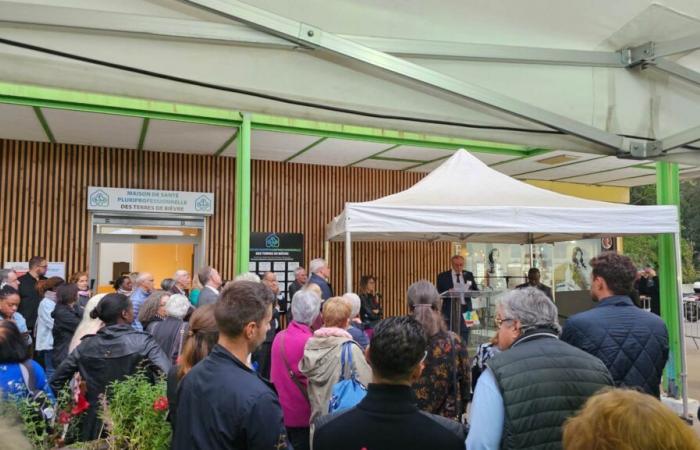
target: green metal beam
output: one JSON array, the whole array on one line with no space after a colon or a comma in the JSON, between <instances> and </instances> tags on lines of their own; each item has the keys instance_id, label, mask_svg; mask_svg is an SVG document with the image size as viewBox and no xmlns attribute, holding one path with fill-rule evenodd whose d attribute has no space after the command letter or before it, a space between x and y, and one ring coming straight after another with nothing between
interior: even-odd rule
<instances>
[{"instance_id":1,"label":"green metal beam","mask_svg":"<svg viewBox=\"0 0 700 450\"><path fill-rule=\"evenodd\" d=\"M41 107L127 116L224 126L238 126L241 122L241 113L237 111L140 99L35 86L0 82L0 103L23 105L35 107Z\"/></svg>"},{"instance_id":2,"label":"green metal beam","mask_svg":"<svg viewBox=\"0 0 700 450\"><path fill-rule=\"evenodd\" d=\"M283 161L286 163L289 162L318 145L327 139L327 137L323 137L315 141L306 147L293 154L293 155Z\"/></svg>"},{"instance_id":3,"label":"green metal beam","mask_svg":"<svg viewBox=\"0 0 700 450\"><path fill-rule=\"evenodd\" d=\"M593 161L607 157L606 155L580 161L573 161L568 163L547 167L540 169L532 170L516 174L510 176L514 177L518 177L530 174L549 170L556 169L563 167L586 163L592 161Z\"/></svg>"},{"instance_id":4,"label":"green metal beam","mask_svg":"<svg viewBox=\"0 0 700 450\"><path fill-rule=\"evenodd\" d=\"M629 166L617 167L609 169L599 170L589 173L569 176L552 180L553 181L562 181L571 178L581 177L591 175L596 175L602 173L612 172L620 170L628 169L633 168L641 168L634 165ZM601 159L606 157L596 158L586 161L582 161L585 162L593 161L596 159ZM560 165L555 167L561 167ZM645 175L647 176L651 174Z\"/></svg>"},{"instance_id":5,"label":"green metal beam","mask_svg":"<svg viewBox=\"0 0 700 450\"><path fill-rule=\"evenodd\" d=\"M138 151L143 150L143 148L147 133L150 120L149 118L144 118L143 120L142 127L140 133L137 149L140 150Z\"/></svg>"},{"instance_id":6,"label":"green metal beam","mask_svg":"<svg viewBox=\"0 0 700 450\"><path fill-rule=\"evenodd\" d=\"M52 143L56 143L56 141L48 123L43 113L39 107L34 106L33 109L37 118L41 125L48 139Z\"/></svg>"},{"instance_id":7,"label":"green metal beam","mask_svg":"<svg viewBox=\"0 0 700 450\"><path fill-rule=\"evenodd\" d=\"M494 167L513 162L525 159L534 157L545 154L549 153L553 150L541 149L531 149L525 155L492 164L491 163L490 167Z\"/></svg>"},{"instance_id":8,"label":"green metal beam","mask_svg":"<svg viewBox=\"0 0 700 450\"><path fill-rule=\"evenodd\" d=\"M515 145L431 135L394 130L340 124L299 119L288 118L258 114L254 114L252 120L254 129L261 130L319 136L330 138L385 143L392 145L401 145L453 150L463 148L476 152L522 156L533 149L527 147Z\"/></svg>"},{"instance_id":9,"label":"green metal beam","mask_svg":"<svg viewBox=\"0 0 700 450\"><path fill-rule=\"evenodd\" d=\"M422 162L402 169L403 171L407 171L416 168L424 166L434 162L441 161L446 159L451 155L447 155L442 157L436 158L432 160Z\"/></svg>"},{"instance_id":10,"label":"green metal beam","mask_svg":"<svg viewBox=\"0 0 700 450\"><path fill-rule=\"evenodd\" d=\"M417 163L422 163L426 160L410 159L409 159L389 157L375 156L377 157L372 157L368 159L382 161L396 162Z\"/></svg>"},{"instance_id":11,"label":"green metal beam","mask_svg":"<svg viewBox=\"0 0 700 450\"><path fill-rule=\"evenodd\" d=\"M226 140L222 145L214 154L214 156L220 156L230 145L236 138L238 136L240 128L236 128L233 133L231 137Z\"/></svg>"},{"instance_id":12,"label":"green metal beam","mask_svg":"<svg viewBox=\"0 0 700 450\"><path fill-rule=\"evenodd\" d=\"M234 237L235 245L235 275L248 271L250 244L251 216L251 155L250 151L251 137L251 123L249 114L244 114L239 133L239 138L237 142L235 190L235 233Z\"/></svg>"},{"instance_id":13,"label":"green metal beam","mask_svg":"<svg viewBox=\"0 0 700 450\"><path fill-rule=\"evenodd\" d=\"M369 156L363 158L349 164L345 167L350 167L360 163L367 160L383 154L389 151L399 147L401 146L400 144L396 144L389 147L381 151Z\"/></svg>"},{"instance_id":14,"label":"green metal beam","mask_svg":"<svg viewBox=\"0 0 700 450\"><path fill-rule=\"evenodd\" d=\"M682 386L680 375L682 371L681 357L682 353L681 342L684 338L681 334L680 320L678 301L679 296L677 278L682 272L682 268L677 266L676 261L674 237L670 234L663 234L658 237L659 253L659 272L661 311L661 316L666 324L669 334L669 345L670 349L669 358L665 372L666 385L667 389L672 395L679 394ZM657 162L657 205L675 205L680 208L680 193L679 172L678 163Z\"/></svg>"},{"instance_id":15,"label":"green metal beam","mask_svg":"<svg viewBox=\"0 0 700 450\"><path fill-rule=\"evenodd\" d=\"M0 82L0 103L108 114L220 126L237 127L242 123L242 112L227 109L149 100L127 97L4 82ZM367 127L257 114L253 114L251 118L252 129L319 136L320 137L386 143L393 146L404 145L450 150L465 148L474 152L510 155L516 157L529 155L534 151L549 151L542 149L533 149L523 146L465 139L386 129Z\"/></svg>"}]
</instances>

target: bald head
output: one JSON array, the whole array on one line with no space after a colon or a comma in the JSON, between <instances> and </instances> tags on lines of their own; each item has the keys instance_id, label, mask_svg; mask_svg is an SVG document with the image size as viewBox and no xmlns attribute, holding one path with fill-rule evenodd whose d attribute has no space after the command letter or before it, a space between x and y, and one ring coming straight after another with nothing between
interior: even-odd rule
<instances>
[{"instance_id":1,"label":"bald head","mask_svg":"<svg viewBox=\"0 0 700 450\"><path fill-rule=\"evenodd\" d=\"M147 272L139 273L139 274L136 280L137 287L144 291L148 293L152 292L154 285L154 279L152 274Z\"/></svg>"},{"instance_id":2,"label":"bald head","mask_svg":"<svg viewBox=\"0 0 700 450\"><path fill-rule=\"evenodd\" d=\"M262 283L272 290L275 295L278 295L280 290L276 274L272 272L266 272L262 278Z\"/></svg>"},{"instance_id":3,"label":"bald head","mask_svg":"<svg viewBox=\"0 0 700 450\"><path fill-rule=\"evenodd\" d=\"M175 271L174 278L176 286L182 290L188 289L191 283L191 279L190 275L188 271L183 269Z\"/></svg>"}]
</instances>

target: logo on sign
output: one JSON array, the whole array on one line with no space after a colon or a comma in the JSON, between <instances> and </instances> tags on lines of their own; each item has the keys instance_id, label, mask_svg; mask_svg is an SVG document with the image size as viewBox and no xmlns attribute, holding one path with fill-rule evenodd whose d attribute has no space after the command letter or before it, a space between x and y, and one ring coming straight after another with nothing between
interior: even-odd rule
<instances>
[{"instance_id":1,"label":"logo on sign","mask_svg":"<svg viewBox=\"0 0 700 450\"><path fill-rule=\"evenodd\" d=\"M109 196L102 190L97 190L90 195L89 200L90 206L95 207L105 207L109 206Z\"/></svg>"},{"instance_id":2,"label":"logo on sign","mask_svg":"<svg viewBox=\"0 0 700 450\"><path fill-rule=\"evenodd\" d=\"M207 196L203 195L202 195L195 200L195 210L198 211L203 212L207 212L212 210L212 202Z\"/></svg>"},{"instance_id":3,"label":"logo on sign","mask_svg":"<svg viewBox=\"0 0 700 450\"><path fill-rule=\"evenodd\" d=\"M265 244L266 248L279 248L280 244L280 240L278 236L275 234L271 234L267 236L265 240Z\"/></svg>"}]
</instances>

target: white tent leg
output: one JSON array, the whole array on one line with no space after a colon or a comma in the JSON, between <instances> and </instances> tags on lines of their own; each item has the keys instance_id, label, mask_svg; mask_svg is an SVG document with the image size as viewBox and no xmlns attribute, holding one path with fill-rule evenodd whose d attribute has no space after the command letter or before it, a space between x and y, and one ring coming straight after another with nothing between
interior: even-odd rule
<instances>
[{"instance_id":1,"label":"white tent leg","mask_svg":"<svg viewBox=\"0 0 700 450\"><path fill-rule=\"evenodd\" d=\"M351 237L351 233L348 231L346 231L345 236L345 263L346 285L346 292L353 292L352 283L352 253L351 244L352 246Z\"/></svg>"},{"instance_id":2,"label":"white tent leg","mask_svg":"<svg viewBox=\"0 0 700 450\"><path fill-rule=\"evenodd\" d=\"M685 336L684 312L683 303L682 280L682 270L680 232L674 233L674 239L676 263L676 275L678 299L678 315L680 335L681 363L681 368L680 379L682 392L683 410L683 417L688 419L688 408L687 375L686 353Z\"/></svg>"}]
</instances>

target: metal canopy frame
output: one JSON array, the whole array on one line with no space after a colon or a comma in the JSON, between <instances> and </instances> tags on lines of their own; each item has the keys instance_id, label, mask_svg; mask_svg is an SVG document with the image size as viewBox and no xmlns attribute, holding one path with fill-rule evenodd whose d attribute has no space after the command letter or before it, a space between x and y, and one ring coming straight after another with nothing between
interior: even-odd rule
<instances>
[{"instance_id":1,"label":"metal canopy frame","mask_svg":"<svg viewBox=\"0 0 700 450\"><path fill-rule=\"evenodd\" d=\"M8 23L165 36L173 38L228 42L256 46L316 50L333 53L392 73L533 122L575 136L602 146L607 154L641 159L656 158L665 155L669 148L659 141L644 142L629 140L605 131L480 87L460 81L397 57L514 63L564 65L621 68L653 68L700 86L700 74L670 60L665 57L700 49L700 33L669 41L651 42L617 51L594 51L417 40L344 35L336 35L306 24L294 21L235 0L179 0L185 3L243 23L220 24L197 20L174 19L67 7L23 4L0 0L0 21Z\"/></svg>"},{"instance_id":2,"label":"metal canopy frame","mask_svg":"<svg viewBox=\"0 0 700 450\"><path fill-rule=\"evenodd\" d=\"M609 154L615 154L622 149L623 138L600 129L467 82L464 82L411 62L365 46L342 37L326 32L319 28L289 19L236 0L223 1L219 0L179 0L182 2L224 17L247 24L254 28L311 49L339 56L351 62L358 62L364 66L382 70L430 88L445 92L468 101L473 101L494 109L580 138L606 148Z\"/></svg>"}]
</instances>

